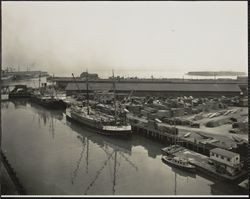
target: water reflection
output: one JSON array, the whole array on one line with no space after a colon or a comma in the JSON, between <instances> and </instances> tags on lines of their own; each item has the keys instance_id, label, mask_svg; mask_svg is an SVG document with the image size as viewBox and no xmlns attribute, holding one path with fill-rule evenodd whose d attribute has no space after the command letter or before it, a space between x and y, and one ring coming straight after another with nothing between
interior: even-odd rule
<instances>
[{"instance_id":1,"label":"water reflection","mask_svg":"<svg viewBox=\"0 0 250 199\"><path fill-rule=\"evenodd\" d=\"M196 179L194 178L196 178L196 173L189 172L183 171L177 168L173 167L171 167L171 170L176 174L183 177L186 177L187 181L189 177L192 178Z\"/></svg>"},{"instance_id":2,"label":"water reflection","mask_svg":"<svg viewBox=\"0 0 250 199\"><path fill-rule=\"evenodd\" d=\"M1 110L4 109L8 109L9 106L11 102L9 101L1 101Z\"/></svg>"},{"instance_id":3,"label":"water reflection","mask_svg":"<svg viewBox=\"0 0 250 199\"><path fill-rule=\"evenodd\" d=\"M77 176L82 159L85 157L86 169L84 174L88 174L89 156L89 152L91 149L90 143L94 143L98 145L101 150L105 153L106 157L99 166L98 164L99 169L95 173L95 174L87 186L83 193L86 195L90 189L94 186L99 177L110 162L113 166L112 194L115 194L115 190L119 168L121 164L121 161L126 162L134 169L137 171L138 167L127 155L131 155L132 144L120 144L123 143L118 141L120 140L110 138L102 135L96 135L96 132L92 132L95 130L89 129L88 128L88 132L94 133L91 135L81 134L80 130L81 128L77 124L69 122L67 124L71 126L72 130L73 129L80 134L76 137L82 142L82 149L80 153L79 158L76 162L76 166L72 173L71 182L73 185L75 179ZM111 162L113 160L113 165Z\"/></svg>"},{"instance_id":4,"label":"water reflection","mask_svg":"<svg viewBox=\"0 0 250 199\"><path fill-rule=\"evenodd\" d=\"M211 180L198 174L191 174L167 165L161 161L161 149L163 145L140 136L134 135L128 140L117 139L96 133L94 130L84 127L73 122L67 121L61 110L48 110L27 100L19 100L17 101L7 102L1 103L2 111L2 135L3 139L2 146L6 152L10 162L23 183L29 194L47 194L45 195L62 194L95 194L99 195L110 194L120 194L124 195L133 194L147 195L152 194L166 195L211 194L242 194L242 191L236 188L232 185L228 185Z\"/></svg>"},{"instance_id":5,"label":"water reflection","mask_svg":"<svg viewBox=\"0 0 250 199\"><path fill-rule=\"evenodd\" d=\"M226 183L217 182L217 183L212 184L211 187L211 194L216 195L235 195L236 192L237 194L238 195L249 195L249 192L244 188L234 184Z\"/></svg>"},{"instance_id":6,"label":"water reflection","mask_svg":"<svg viewBox=\"0 0 250 199\"><path fill-rule=\"evenodd\" d=\"M16 99L14 100L10 100L9 103L12 103L14 105L15 109L21 108L25 108L27 105L27 100L25 99Z\"/></svg>"}]
</instances>

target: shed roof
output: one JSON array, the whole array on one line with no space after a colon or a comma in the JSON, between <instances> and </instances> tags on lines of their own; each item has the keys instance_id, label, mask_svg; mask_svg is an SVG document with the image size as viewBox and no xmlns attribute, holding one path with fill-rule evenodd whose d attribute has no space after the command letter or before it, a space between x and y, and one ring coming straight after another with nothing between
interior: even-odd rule
<instances>
[{"instance_id":1,"label":"shed roof","mask_svg":"<svg viewBox=\"0 0 250 199\"><path fill-rule=\"evenodd\" d=\"M238 85L232 84L195 84L173 83L116 83L116 89L120 91L129 91L133 90L138 91L197 91L204 92L202 91L219 92L239 92L241 91ZM89 90L112 90L114 84L110 83L89 83ZM67 91L71 91L78 90L78 86L80 90L86 90L86 83L74 83L68 83L67 87L66 88Z\"/></svg>"},{"instance_id":2,"label":"shed roof","mask_svg":"<svg viewBox=\"0 0 250 199\"><path fill-rule=\"evenodd\" d=\"M239 154L226 150L219 148L215 148L209 151L212 152L216 154L222 155L226 157L231 158L236 156L239 155Z\"/></svg>"}]
</instances>

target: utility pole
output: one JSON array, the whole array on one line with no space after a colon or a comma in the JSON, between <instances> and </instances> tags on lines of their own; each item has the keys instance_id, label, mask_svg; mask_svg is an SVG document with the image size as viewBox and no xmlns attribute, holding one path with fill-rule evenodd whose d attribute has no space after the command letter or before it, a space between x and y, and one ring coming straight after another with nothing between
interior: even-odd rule
<instances>
[{"instance_id":1,"label":"utility pole","mask_svg":"<svg viewBox=\"0 0 250 199\"><path fill-rule=\"evenodd\" d=\"M114 101L115 115L115 124L117 121L117 113L116 100L116 90L115 81L114 72L112 69L113 81L113 87L114 97Z\"/></svg>"}]
</instances>

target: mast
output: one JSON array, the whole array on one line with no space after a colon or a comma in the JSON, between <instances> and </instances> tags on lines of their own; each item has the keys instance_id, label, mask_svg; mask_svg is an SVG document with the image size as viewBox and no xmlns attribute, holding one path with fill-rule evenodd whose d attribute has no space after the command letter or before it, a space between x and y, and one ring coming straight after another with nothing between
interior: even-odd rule
<instances>
[{"instance_id":1,"label":"mast","mask_svg":"<svg viewBox=\"0 0 250 199\"><path fill-rule=\"evenodd\" d=\"M113 178L114 176L113 181L113 196L115 194L115 190L116 180L116 170L117 156L117 151L115 150L114 164L114 174Z\"/></svg>"},{"instance_id":2,"label":"mast","mask_svg":"<svg viewBox=\"0 0 250 199\"><path fill-rule=\"evenodd\" d=\"M89 152L89 141L87 136L86 139L87 145L86 158L86 173L88 173L88 166Z\"/></svg>"},{"instance_id":3,"label":"mast","mask_svg":"<svg viewBox=\"0 0 250 199\"><path fill-rule=\"evenodd\" d=\"M86 94L87 100L87 113L89 116L89 91L88 78L88 70L86 70L86 84L87 96Z\"/></svg>"},{"instance_id":4,"label":"mast","mask_svg":"<svg viewBox=\"0 0 250 199\"><path fill-rule=\"evenodd\" d=\"M177 175L176 177L176 171L175 173L175 196L177 193L177 177L176 179Z\"/></svg>"},{"instance_id":5,"label":"mast","mask_svg":"<svg viewBox=\"0 0 250 199\"><path fill-rule=\"evenodd\" d=\"M116 100L116 88L115 81L114 72L112 69L113 79L113 87L114 97L114 101L115 115L115 124L117 121L117 113Z\"/></svg>"},{"instance_id":6,"label":"mast","mask_svg":"<svg viewBox=\"0 0 250 199\"><path fill-rule=\"evenodd\" d=\"M40 86L41 78L41 74L39 74L39 89L40 91Z\"/></svg>"}]
</instances>

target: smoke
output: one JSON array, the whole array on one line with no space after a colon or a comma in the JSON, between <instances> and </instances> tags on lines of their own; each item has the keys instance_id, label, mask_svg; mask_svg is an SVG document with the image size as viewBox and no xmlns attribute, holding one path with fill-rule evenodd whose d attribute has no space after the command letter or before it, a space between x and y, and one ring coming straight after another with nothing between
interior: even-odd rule
<instances>
[{"instance_id":1,"label":"smoke","mask_svg":"<svg viewBox=\"0 0 250 199\"><path fill-rule=\"evenodd\" d=\"M161 2L61 2L2 2L2 67L13 66L25 70L27 66L35 65L30 69L42 70L57 74L63 74L79 73L87 69L91 72L118 70L122 71L162 71L166 72L179 71L187 72L197 70L232 70L247 71L247 2L235 2L224 4L220 2L211 4L194 2L190 3Z\"/></svg>"}]
</instances>

